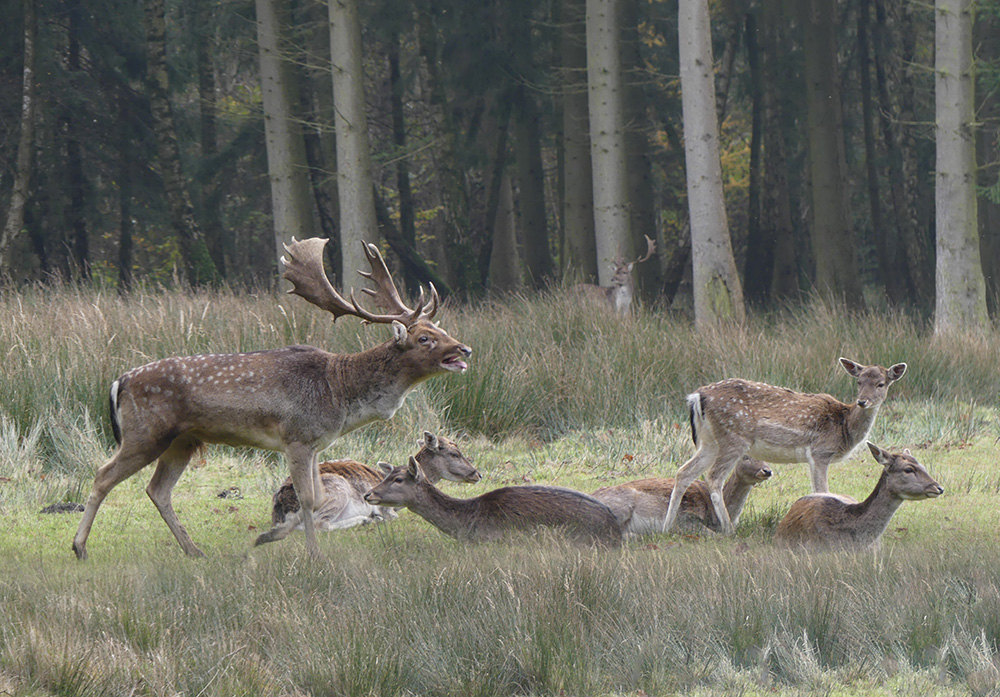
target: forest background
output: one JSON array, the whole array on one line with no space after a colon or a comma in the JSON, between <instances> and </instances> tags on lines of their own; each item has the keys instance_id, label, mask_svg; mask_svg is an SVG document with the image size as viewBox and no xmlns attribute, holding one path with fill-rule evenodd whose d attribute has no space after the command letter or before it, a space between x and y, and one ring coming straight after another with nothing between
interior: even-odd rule
<instances>
[{"instance_id":1,"label":"forest background","mask_svg":"<svg viewBox=\"0 0 1000 697\"><path fill-rule=\"evenodd\" d=\"M552 0L548 2L346 2L210 0L25 0L12 3L0 33L0 190L5 226L0 242L4 277L16 283L73 279L126 289L133 283L277 287L280 246L292 236L330 236L328 265L339 286L344 267L366 269L357 240L382 239L391 263L411 290L426 280L461 298L563 282L594 281L608 286L613 258L639 258L648 235L658 243L654 259L635 268L644 300L689 309L693 280L696 314L740 317L744 306L785 306L816 290L854 308L899 306L946 324L982 323L996 308L1000 279L1000 185L998 181L1000 2L938 2L939 6L896 0L722 1ZM686 175L685 130L680 87L686 44L709 38L711 95L690 83L684 98L715 110L719 194L700 207ZM729 299L698 310L699 270L718 268ZM951 311L942 297L948 283L960 283L972 307ZM935 146L966 160L954 174ZM952 134L943 132L951 108L962 110ZM691 24L691 17L707 10L711 24ZM949 180L960 190L940 199ZM949 16L960 31L947 34Z\"/></svg>"}]
</instances>

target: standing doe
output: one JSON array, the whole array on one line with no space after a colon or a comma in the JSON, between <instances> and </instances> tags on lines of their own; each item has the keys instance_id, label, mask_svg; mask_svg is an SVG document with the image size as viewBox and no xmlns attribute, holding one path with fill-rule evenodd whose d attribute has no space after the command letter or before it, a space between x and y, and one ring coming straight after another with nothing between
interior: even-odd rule
<instances>
[{"instance_id":1,"label":"standing doe","mask_svg":"<svg viewBox=\"0 0 1000 697\"><path fill-rule=\"evenodd\" d=\"M723 532L730 535L733 526L726 511L720 486L744 454L773 463L808 462L813 491L819 493L828 491L827 471L830 464L845 459L868 435L880 406L886 398L889 385L902 377L906 369L906 363L896 364L887 369L880 366L865 366L841 357L840 364L857 382L859 392L853 404L844 404L828 394L809 394L742 379L729 379L703 387L688 396L692 432L698 451L679 469L663 529L668 532L676 521L683 495L694 480L703 473Z\"/></svg>"},{"instance_id":2,"label":"standing doe","mask_svg":"<svg viewBox=\"0 0 1000 697\"><path fill-rule=\"evenodd\" d=\"M87 557L86 542L99 506L113 487L158 458L157 467L147 487L148 494L185 553L190 556L204 556L180 522L171 504L171 491L195 452L206 442L284 451L297 495L306 510L313 511L322 504L323 490L317 466L318 454L341 435L377 419L390 419L414 385L444 372L465 372L470 349L430 322L440 303L434 287L426 304L422 288L416 309L408 308L399 296L381 254L373 244L363 246L372 271L359 273L376 283L378 290L364 289L389 314L374 314L362 308L351 292L350 302L333 289L324 271L322 252L327 239L313 238L286 244L285 276L293 285L292 292L333 315L333 319L353 315L368 323L391 324L394 338L376 347L354 354L333 354L308 345L244 353L165 358L129 371L112 383L110 398L112 425L120 448L98 472L72 546L79 560ZM307 548L311 556L319 555L312 514L303 517ZM283 538L289 531L270 532L262 536L270 540Z\"/></svg>"},{"instance_id":3,"label":"standing doe","mask_svg":"<svg viewBox=\"0 0 1000 697\"><path fill-rule=\"evenodd\" d=\"M900 453L887 451L868 441L868 447L878 463L883 466L883 471L874 489L865 501L859 503L850 497L833 494L813 494L798 499L779 523L776 533L776 541L785 546L796 546L817 549L847 549L854 550L877 549L881 538L895 512L904 500L920 500L940 496L944 490L906 448Z\"/></svg>"},{"instance_id":4,"label":"standing doe","mask_svg":"<svg viewBox=\"0 0 1000 697\"><path fill-rule=\"evenodd\" d=\"M497 539L511 532L553 528L575 539L619 547L622 542L622 530L614 515L606 505L583 493L562 487L535 485L502 487L470 499L460 499L449 496L430 483L415 459L411 456L406 467L382 467L388 473L383 481L366 494L365 500L372 505L406 507L425 519L443 532L459 540L476 542Z\"/></svg>"},{"instance_id":5,"label":"standing doe","mask_svg":"<svg viewBox=\"0 0 1000 697\"><path fill-rule=\"evenodd\" d=\"M591 495L608 506L621 524L625 535L641 535L661 532L675 482L674 478L648 478L599 489ZM723 491L726 508L732 524L736 525L751 490L754 486L771 478L772 470L764 463L744 455L727 481ZM678 522L679 525L718 531L721 525L713 507L708 489L702 481L696 479L683 496Z\"/></svg>"},{"instance_id":6,"label":"standing doe","mask_svg":"<svg viewBox=\"0 0 1000 697\"><path fill-rule=\"evenodd\" d=\"M635 265L647 261L655 252L655 241L644 234L647 244L646 255L631 262L625 262L620 254L615 260L613 265L614 273L611 280L611 286L606 287L592 284L577 284L577 290L587 296L608 305L620 314L626 314L630 310L634 294L634 280L632 276L632 271Z\"/></svg>"},{"instance_id":7,"label":"standing doe","mask_svg":"<svg viewBox=\"0 0 1000 697\"><path fill-rule=\"evenodd\" d=\"M318 530L343 529L383 519L396 518L395 511L368 504L362 497L373 487L383 480L384 474L360 462L344 459L319 463L319 472L325 495L323 504L314 514L314 524ZM480 473L450 439L425 431L423 439L417 442L421 447L414 457L419 462L429 481L435 483L443 479L459 482L474 483L481 479ZM303 524L300 505L290 476L273 496L272 523L275 529L284 524L293 529L303 529ZM270 541L266 532L258 538L257 544Z\"/></svg>"}]
</instances>

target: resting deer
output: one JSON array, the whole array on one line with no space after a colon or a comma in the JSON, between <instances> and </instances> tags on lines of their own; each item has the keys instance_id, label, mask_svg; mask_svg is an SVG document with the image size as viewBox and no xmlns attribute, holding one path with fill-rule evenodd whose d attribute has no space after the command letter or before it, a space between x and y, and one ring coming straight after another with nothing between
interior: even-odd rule
<instances>
[{"instance_id":1,"label":"resting deer","mask_svg":"<svg viewBox=\"0 0 1000 697\"><path fill-rule=\"evenodd\" d=\"M703 387L688 396L693 438L698 446L695 455L679 469L664 525L664 531L669 531L677 519L683 494L695 479L703 473L723 532L730 535L733 527L726 511L721 485L744 454L773 463L808 462L814 493L828 492L827 471L830 464L845 459L867 436L891 383L901 378L907 368L903 362L886 369L880 366L865 366L841 357L841 366L858 381L858 393L854 404L844 404L828 394L809 394L742 379L729 379Z\"/></svg>"},{"instance_id":2,"label":"resting deer","mask_svg":"<svg viewBox=\"0 0 1000 697\"><path fill-rule=\"evenodd\" d=\"M939 497L944 490L912 455L908 449L898 452L889 452L868 441L868 447L877 462L883 466L882 473L874 489L865 501L859 503L850 497L826 493L808 495L797 500L779 523L776 533L776 541L782 545L822 549L877 550L882 536L895 512L905 500L919 500Z\"/></svg>"},{"instance_id":3,"label":"resting deer","mask_svg":"<svg viewBox=\"0 0 1000 697\"><path fill-rule=\"evenodd\" d=\"M671 478L648 478L599 489L591 495L609 507L621 525L626 535L641 535L661 532L675 480ZM732 524L736 525L752 487L773 477L772 470L763 462L744 456L728 479L723 490L725 504ZM699 528L715 531L720 530L720 522L714 510L707 487L702 481L696 480L691 484L682 499L678 523L684 527Z\"/></svg>"},{"instance_id":4,"label":"resting deer","mask_svg":"<svg viewBox=\"0 0 1000 697\"><path fill-rule=\"evenodd\" d=\"M608 506L579 491L559 487L538 485L501 487L471 499L460 499L449 496L430 483L416 460L411 456L407 466L393 467L385 463L379 463L386 475L385 479L365 495L365 500L372 505L408 508L448 535L460 540L476 542L498 539L510 532L554 528L577 540L619 547L622 541L621 528Z\"/></svg>"},{"instance_id":5,"label":"resting deer","mask_svg":"<svg viewBox=\"0 0 1000 697\"><path fill-rule=\"evenodd\" d=\"M416 308L410 309L401 299L378 249L373 244L364 247L372 272L361 274L375 283L378 290L364 289L388 314L374 314L362 308L351 292L349 301L333 289L324 271L322 252L327 239L311 238L286 245L285 276L293 285L292 292L333 315L334 319L354 315L366 323L391 324L393 339L373 348L355 354L333 354L308 345L238 354L214 354L167 358L133 369L114 381L111 387L110 405L113 430L121 448L98 471L72 546L79 559L85 559L87 538L100 504L115 485L159 459L146 491L187 556L203 556L177 518L171 502L171 490L195 453L205 442L254 447L285 452L297 496L306 510L315 510L322 504L323 490L317 466L318 454L341 435L377 419L390 419L413 387L436 374L466 371L470 349L430 322L440 303L434 286L426 303L423 288ZM304 516L305 541L310 555L319 555L312 515ZM265 533L267 540L281 539L288 531Z\"/></svg>"},{"instance_id":6,"label":"resting deer","mask_svg":"<svg viewBox=\"0 0 1000 697\"><path fill-rule=\"evenodd\" d=\"M621 314L626 314L630 310L634 294L634 280L632 276L632 271L635 265L647 261L655 252L655 241L644 234L647 244L647 249L645 255L631 262L625 262L621 255L616 258L613 265L614 271L611 281L611 286L607 287L590 284L577 284L577 290L585 295L608 305Z\"/></svg>"},{"instance_id":7,"label":"resting deer","mask_svg":"<svg viewBox=\"0 0 1000 697\"><path fill-rule=\"evenodd\" d=\"M318 530L343 529L372 522L376 520L396 518L395 511L371 505L364 501L363 495L382 480L384 475L362 463L345 459L319 463L320 479L325 493L323 505L314 513L314 524ZM458 482L475 483L481 479L480 473L450 439L425 431L423 439L417 442L421 447L414 457L420 464L428 480L435 483L443 479ZM303 528L300 505L290 476L273 496L272 525L276 528L285 524L296 530ZM267 541L264 534L257 541L257 545Z\"/></svg>"}]
</instances>

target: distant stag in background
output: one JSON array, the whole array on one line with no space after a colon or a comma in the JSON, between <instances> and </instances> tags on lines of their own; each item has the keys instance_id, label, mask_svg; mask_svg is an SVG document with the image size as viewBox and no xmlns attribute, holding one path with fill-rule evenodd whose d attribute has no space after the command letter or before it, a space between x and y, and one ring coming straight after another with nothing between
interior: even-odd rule
<instances>
[{"instance_id":1,"label":"distant stag in background","mask_svg":"<svg viewBox=\"0 0 1000 697\"><path fill-rule=\"evenodd\" d=\"M891 383L901 378L907 368L903 362L886 369L880 366L865 366L841 357L840 364L857 381L858 393L853 404L844 404L828 394L809 394L742 379L729 379L703 387L688 396L692 431L697 448L695 455L679 469L663 531L668 531L675 523L683 496L693 481L703 473L723 532L730 535L732 528L724 503L722 484L744 454L772 463L808 462L814 493L828 492L827 471L830 464L845 459L867 436Z\"/></svg>"},{"instance_id":2,"label":"distant stag in background","mask_svg":"<svg viewBox=\"0 0 1000 697\"><path fill-rule=\"evenodd\" d=\"M362 308L352 293L347 301L331 286L323 267L323 249L328 239L313 238L286 244L285 276L293 285L292 292L333 315L333 319L354 315L366 323L391 324L393 339L376 347L354 354L333 354L308 345L238 354L215 354L167 358L130 370L111 384L110 406L112 423L120 448L98 472L72 547L79 559L86 559L86 542L99 506L115 485L159 459L146 491L187 556L203 556L177 518L171 502L171 491L196 451L206 442L254 447L285 452L296 494L304 509L314 512L323 502L323 489L317 466L318 454L341 435L377 419L390 419L413 387L432 376L448 372L465 372L471 350L430 322L440 303L433 285L427 302L422 288L417 306L412 310L401 300L378 248L367 243L364 247L372 272L360 274L377 284L377 290L364 289L387 314L374 314ZM303 518L307 549L312 556L319 554L312 515ZM269 532L262 537L272 541L284 537L288 531Z\"/></svg>"},{"instance_id":3,"label":"distant stag in background","mask_svg":"<svg viewBox=\"0 0 1000 697\"><path fill-rule=\"evenodd\" d=\"M898 452L889 452L868 441L868 447L875 459L884 468L872 493L860 504L851 497L832 494L813 494L798 499L778 525L775 541L785 546L795 546L819 550L828 549L861 550L878 548L881 538L895 512L904 501L939 497L944 490L912 455L908 449Z\"/></svg>"},{"instance_id":4,"label":"distant stag in background","mask_svg":"<svg viewBox=\"0 0 1000 697\"><path fill-rule=\"evenodd\" d=\"M612 307L617 313L624 314L629 313L634 294L634 280L632 276L632 271L635 265L647 261L655 252L655 241L644 235L647 242L647 249L645 255L631 262L625 262L621 255L617 257L613 265L614 271L610 287L599 286L592 284L580 284L576 286L577 290L590 298Z\"/></svg>"},{"instance_id":5,"label":"distant stag in background","mask_svg":"<svg viewBox=\"0 0 1000 697\"><path fill-rule=\"evenodd\" d=\"M343 529L383 519L396 518L395 511L368 504L363 498L365 493L382 481L384 474L362 463L352 460L335 460L319 463L319 473L325 496L323 503L314 513L314 524L318 530ZM425 431L423 439L417 442L421 447L414 457L420 464L428 480L435 483L443 479L459 482L475 483L481 479L480 473L450 439ZM292 529L303 529L300 505L290 476L273 496L272 524L276 530L284 524ZM266 533L257 539L257 545L267 541Z\"/></svg>"},{"instance_id":6,"label":"distant stag in background","mask_svg":"<svg viewBox=\"0 0 1000 697\"><path fill-rule=\"evenodd\" d=\"M599 489L591 495L608 506L621 524L625 535L642 535L662 532L667 511L675 480L671 478L648 478ZM736 526L752 487L773 477L772 470L763 462L744 456L728 479L723 490L725 504L732 526ZM706 529L719 532L721 524L714 510L708 489L702 480L695 480L683 496L678 521L680 527L694 531Z\"/></svg>"},{"instance_id":7,"label":"distant stag in background","mask_svg":"<svg viewBox=\"0 0 1000 697\"><path fill-rule=\"evenodd\" d=\"M560 487L536 485L502 487L471 499L458 499L447 495L430 483L416 460L411 457L407 466L389 468L385 479L364 496L369 504L383 506L407 507L445 533L459 540L477 542L497 539L513 532L552 528L577 540L620 547L622 540L621 527L606 505L583 493Z\"/></svg>"}]
</instances>

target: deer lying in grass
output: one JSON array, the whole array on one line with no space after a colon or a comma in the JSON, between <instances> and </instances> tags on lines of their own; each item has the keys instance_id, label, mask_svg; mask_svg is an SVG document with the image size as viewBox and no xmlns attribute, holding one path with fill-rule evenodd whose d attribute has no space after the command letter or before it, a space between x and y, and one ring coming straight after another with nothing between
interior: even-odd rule
<instances>
[{"instance_id":1,"label":"deer lying in grass","mask_svg":"<svg viewBox=\"0 0 1000 697\"><path fill-rule=\"evenodd\" d=\"M498 539L511 532L551 528L558 530L577 540L620 547L622 540L622 530L615 517L606 505L581 492L559 487L536 485L502 487L471 499L458 499L447 495L430 483L416 460L411 456L407 466L389 468L385 479L365 495L365 500L372 505L399 507L407 507L445 533L459 540L475 542Z\"/></svg>"},{"instance_id":2,"label":"deer lying in grass","mask_svg":"<svg viewBox=\"0 0 1000 697\"><path fill-rule=\"evenodd\" d=\"M727 514L721 486L744 454L773 463L808 462L814 493L828 492L827 471L830 464L845 459L867 436L891 383L901 378L907 368L903 362L886 369L880 366L865 366L841 357L840 364L857 381L858 393L854 404L844 404L828 394L809 394L742 379L729 379L702 387L688 396L692 432L698 451L679 469L663 529L668 532L676 521L682 498L693 481L703 473L723 532L730 535L733 526Z\"/></svg>"},{"instance_id":3,"label":"deer lying in grass","mask_svg":"<svg viewBox=\"0 0 1000 697\"><path fill-rule=\"evenodd\" d=\"M630 310L634 294L634 280L632 276L632 272L635 265L647 261L655 252L655 241L644 235L647 243L647 249L645 255L631 262L625 262L621 255L616 258L613 265L614 273L612 277L610 286L600 286L592 284L580 284L576 286L577 291L594 300L609 306L620 314L627 314Z\"/></svg>"},{"instance_id":4,"label":"deer lying in grass","mask_svg":"<svg viewBox=\"0 0 1000 697\"><path fill-rule=\"evenodd\" d=\"M433 285L427 303L422 289L416 309L408 308L399 296L381 254L373 244L364 247L372 272L361 274L375 283L378 290L364 289L388 314L374 314L362 308L351 292L349 302L333 289L324 271L322 251L327 239L314 238L286 244L285 277L294 285L291 292L337 317L355 316L367 323L391 324L393 339L376 347L355 354L333 354L308 345L245 353L165 358L127 372L112 383L110 399L111 419L120 448L98 472L72 547L79 559L87 558L86 540L101 503L115 485L159 459L146 491L186 555L203 556L178 519L171 502L171 491L195 452L206 442L284 451L297 495L305 510L315 511L322 503L323 491L317 466L318 454L339 436L372 421L391 418L413 386L438 374L465 371L471 350L430 322L440 303ZM312 557L319 554L312 515L304 516L305 543ZM281 539L288 531L265 533L266 540Z\"/></svg>"},{"instance_id":5,"label":"deer lying in grass","mask_svg":"<svg viewBox=\"0 0 1000 697\"><path fill-rule=\"evenodd\" d=\"M845 549L854 550L877 549L881 538L896 510L906 500L920 500L940 496L944 490L912 455L908 449L898 452L889 452L868 441L868 447L877 462L883 466L883 471L874 489L865 501L859 503L850 497L828 493L808 495L797 500L779 523L776 533L776 541L785 546L796 546L815 549Z\"/></svg>"},{"instance_id":6,"label":"deer lying in grass","mask_svg":"<svg viewBox=\"0 0 1000 697\"><path fill-rule=\"evenodd\" d=\"M364 494L384 479L384 474L362 463L352 460L335 460L319 463L319 470L325 496L322 506L314 512L314 524L317 530L343 529L383 519L391 519L397 517L393 510L371 505L364 501ZM417 442L421 447L414 457L420 464L428 480L435 483L443 479L458 482L475 483L481 479L480 473L450 439L425 431L423 439ZM292 529L303 529L300 506L290 476L273 496L272 524L275 528L288 526ZM257 544L269 541L258 538Z\"/></svg>"},{"instance_id":7,"label":"deer lying in grass","mask_svg":"<svg viewBox=\"0 0 1000 697\"><path fill-rule=\"evenodd\" d=\"M640 535L663 532L664 522L675 480L671 478L648 478L599 489L591 495L609 507L621 525L626 535ZM726 482L723 492L725 503L732 525L736 525L751 490L754 486L771 478L772 470L763 462L744 456ZM697 479L687 490L682 500L678 522L680 526L696 530L700 528L718 531L721 525L713 507L708 490L703 481Z\"/></svg>"}]
</instances>

